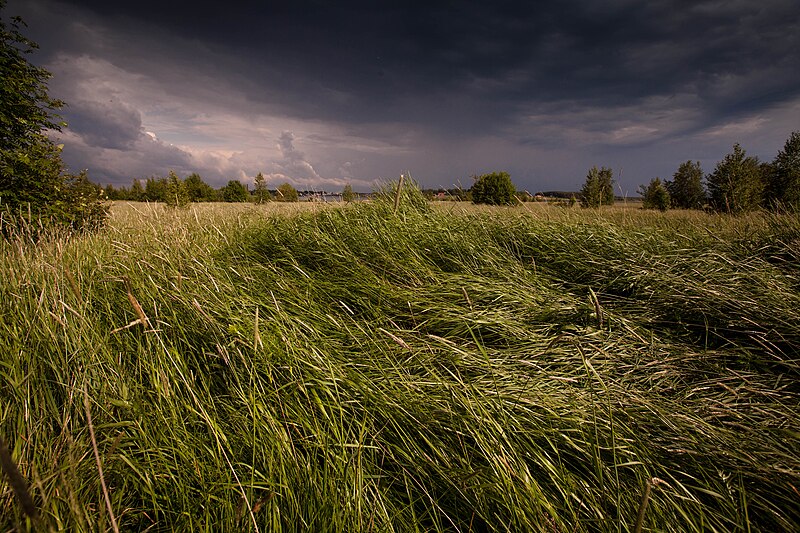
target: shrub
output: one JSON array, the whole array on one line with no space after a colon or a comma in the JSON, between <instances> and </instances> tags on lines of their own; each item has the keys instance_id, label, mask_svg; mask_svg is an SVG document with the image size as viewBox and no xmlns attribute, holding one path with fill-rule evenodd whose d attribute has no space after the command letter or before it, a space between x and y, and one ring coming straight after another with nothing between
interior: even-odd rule
<instances>
[{"instance_id":1,"label":"shrub","mask_svg":"<svg viewBox=\"0 0 800 533\"><path fill-rule=\"evenodd\" d=\"M640 187L639 192L643 199L643 209L657 209L663 212L670 208L671 201L670 194L660 179L657 177L650 181L649 185Z\"/></svg>"},{"instance_id":2,"label":"shrub","mask_svg":"<svg viewBox=\"0 0 800 533\"><path fill-rule=\"evenodd\" d=\"M297 202L299 199L299 193L291 184L287 183L283 183L278 187L276 197L276 201L285 202Z\"/></svg>"},{"instance_id":3,"label":"shrub","mask_svg":"<svg viewBox=\"0 0 800 533\"><path fill-rule=\"evenodd\" d=\"M510 205L514 200L515 188L508 173L504 172L495 172L477 177L471 189L472 197L472 202L476 204L501 205Z\"/></svg>"}]
</instances>

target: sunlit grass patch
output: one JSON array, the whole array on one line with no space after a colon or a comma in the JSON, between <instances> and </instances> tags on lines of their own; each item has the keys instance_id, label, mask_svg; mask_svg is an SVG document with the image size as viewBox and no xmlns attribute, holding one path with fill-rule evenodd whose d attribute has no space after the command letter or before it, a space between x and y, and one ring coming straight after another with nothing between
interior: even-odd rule
<instances>
[{"instance_id":1,"label":"sunlit grass patch","mask_svg":"<svg viewBox=\"0 0 800 533\"><path fill-rule=\"evenodd\" d=\"M57 529L102 529L114 518L123 530L156 530L499 531L633 531L646 486L652 487L641 522L644 530L792 530L800 527L796 490L800 489L798 362L800 311L797 219L755 215L740 219L695 213L649 213L634 209L581 210L537 205L490 209L451 202L426 206L410 188L395 215L391 191L375 201L346 205L199 205L176 211L149 204L117 204L105 233L32 245L12 242L0 243L2 432L45 522ZM112 511L107 511L87 425L85 389ZM8 489L0 497L4 526L24 524L22 512Z\"/></svg>"}]
</instances>

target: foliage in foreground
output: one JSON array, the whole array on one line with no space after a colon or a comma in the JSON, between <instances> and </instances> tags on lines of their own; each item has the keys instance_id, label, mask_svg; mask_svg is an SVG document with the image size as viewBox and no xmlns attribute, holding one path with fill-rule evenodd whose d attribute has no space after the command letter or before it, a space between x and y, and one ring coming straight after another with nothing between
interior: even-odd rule
<instances>
[{"instance_id":1,"label":"foliage in foreground","mask_svg":"<svg viewBox=\"0 0 800 533\"><path fill-rule=\"evenodd\" d=\"M49 130L60 131L63 124L55 113L64 105L62 101L51 99L48 93L47 82L51 76L49 72L30 63L25 56L37 48L37 44L22 35L20 29L25 23L15 17L9 25L0 17L0 236L23 233L34 239L44 227L65 226L75 230L95 229L103 224L108 213L101 201L99 188L91 186L85 173L74 175L66 173L61 158L60 148L45 133ZM0 2L0 16L6 4L4 0Z\"/></svg>"},{"instance_id":2,"label":"foliage in foreground","mask_svg":"<svg viewBox=\"0 0 800 533\"><path fill-rule=\"evenodd\" d=\"M264 206L212 216L210 210L166 211L151 205L118 212L105 234L35 246L0 242L0 328L5 341L0 358L1 433L6 439L45 521L58 529L104 529L109 522L86 416L90 412L112 511L122 530L403 531L632 531L645 485L653 485L642 526L663 531L787 531L800 529L797 489L800 485L798 355L800 350L799 225L798 218L694 219L634 211L633 219L580 217L568 210L552 210L539 219L528 210L431 210L413 189L404 189L396 216L389 188L375 201L288 217L264 217ZM7 529L25 523L11 492L0 493L0 523Z\"/></svg>"}]
</instances>

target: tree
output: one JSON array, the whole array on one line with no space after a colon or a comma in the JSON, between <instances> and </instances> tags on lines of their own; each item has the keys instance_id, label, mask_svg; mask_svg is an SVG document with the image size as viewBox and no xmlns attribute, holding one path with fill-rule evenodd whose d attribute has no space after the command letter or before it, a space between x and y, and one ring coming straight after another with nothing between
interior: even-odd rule
<instances>
[{"instance_id":1,"label":"tree","mask_svg":"<svg viewBox=\"0 0 800 533\"><path fill-rule=\"evenodd\" d=\"M355 194L350 184L346 184L342 192L342 200L347 203L352 202L355 198Z\"/></svg>"},{"instance_id":2,"label":"tree","mask_svg":"<svg viewBox=\"0 0 800 533\"><path fill-rule=\"evenodd\" d=\"M476 204L501 205L508 205L513 203L515 191L515 187L508 173L504 172L495 172L477 177L471 189L472 195L472 202Z\"/></svg>"},{"instance_id":3,"label":"tree","mask_svg":"<svg viewBox=\"0 0 800 533\"><path fill-rule=\"evenodd\" d=\"M247 188L238 180L230 180L220 191L223 201L228 202L246 202L249 195Z\"/></svg>"},{"instance_id":4,"label":"tree","mask_svg":"<svg viewBox=\"0 0 800 533\"><path fill-rule=\"evenodd\" d=\"M60 131L65 125L55 113L65 104L49 97L47 83L51 75L48 71L30 64L25 56L39 47L19 32L24 22L15 16L8 27L0 17L0 210L10 212L14 221L21 212L34 214L39 220L74 226L77 220L84 220L85 211L73 203L75 197L71 188L74 176L66 175L60 155L61 149L46 135L46 131ZM101 226L106 214L106 209L91 209L91 214L100 218L87 226ZM5 0L0 0L0 14L5 7ZM94 201L101 202L99 193Z\"/></svg>"},{"instance_id":5,"label":"tree","mask_svg":"<svg viewBox=\"0 0 800 533\"><path fill-rule=\"evenodd\" d=\"M776 156L767 175L767 185L766 196L769 206L783 206L795 211L800 211L800 132L794 131L786 142L783 148Z\"/></svg>"},{"instance_id":6,"label":"tree","mask_svg":"<svg viewBox=\"0 0 800 533\"><path fill-rule=\"evenodd\" d=\"M134 179L132 185L129 197L130 200L139 202L147 200L145 191L139 179Z\"/></svg>"},{"instance_id":7,"label":"tree","mask_svg":"<svg viewBox=\"0 0 800 533\"><path fill-rule=\"evenodd\" d=\"M582 207L588 207L597 208L603 205L613 205L614 201L613 182L613 173L611 169L604 167L598 170L595 165L589 171L581 191L581 203Z\"/></svg>"},{"instance_id":8,"label":"tree","mask_svg":"<svg viewBox=\"0 0 800 533\"><path fill-rule=\"evenodd\" d=\"M191 173L184 181L189 199L192 202L214 202L217 198L217 192L209 185L196 173Z\"/></svg>"},{"instance_id":9,"label":"tree","mask_svg":"<svg viewBox=\"0 0 800 533\"><path fill-rule=\"evenodd\" d=\"M709 195L714 210L731 213L739 213L757 209L761 206L764 189L764 180L758 158L747 155L737 142L733 148L733 152L727 154L723 160L718 163L713 173L707 177Z\"/></svg>"},{"instance_id":10,"label":"tree","mask_svg":"<svg viewBox=\"0 0 800 533\"><path fill-rule=\"evenodd\" d=\"M174 207L185 207L189 204L190 200L185 183L180 179L174 171L170 171L167 180L167 184L165 196L165 202L167 206Z\"/></svg>"},{"instance_id":11,"label":"tree","mask_svg":"<svg viewBox=\"0 0 800 533\"><path fill-rule=\"evenodd\" d=\"M283 183L278 187L276 197L276 201L285 202L296 202L299 200L299 196L298 192L291 184L287 183Z\"/></svg>"},{"instance_id":12,"label":"tree","mask_svg":"<svg viewBox=\"0 0 800 533\"><path fill-rule=\"evenodd\" d=\"M266 179L260 171L254 178L254 195L257 203L261 203L271 201L271 195L267 187Z\"/></svg>"},{"instance_id":13,"label":"tree","mask_svg":"<svg viewBox=\"0 0 800 533\"><path fill-rule=\"evenodd\" d=\"M643 197L643 209L657 209L663 212L670 208L671 201L670 194L662 182L660 178L656 177L646 186L640 186L638 193Z\"/></svg>"},{"instance_id":14,"label":"tree","mask_svg":"<svg viewBox=\"0 0 800 533\"><path fill-rule=\"evenodd\" d=\"M165 178L151 177L146 180L144 191L145 200L152 202L165 202L167 194L167 179Z\"/></svg>"},{"instance_id":15,"label":"tree","mask_svg":"<svg viewBox=\"0 0 800 533\"><path fill-rule=\"evenodd\" d=\"M671 199L671 205L676 208L691 209L699 209L704 205L706 198L706 194L702 181L704 175L699 161L693 163L692 161L686 161L680 165L678 169L673 176L673 180L664 182Z\"/></svg>"}]
</instances>

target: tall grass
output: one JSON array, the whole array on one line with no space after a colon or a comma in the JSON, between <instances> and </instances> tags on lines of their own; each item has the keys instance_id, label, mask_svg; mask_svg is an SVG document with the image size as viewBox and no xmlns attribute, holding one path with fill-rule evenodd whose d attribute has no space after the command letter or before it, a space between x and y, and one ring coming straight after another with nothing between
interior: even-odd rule
<instances>
[{"instance_id":1,"label":"tall grass","mask_svg":"<svg viewBox=\"0 0 800 533\"><path fill-rule=\"evenodd\" d=\"M511 210L428 207L414 188L407 188L396 213L391 189L373 202L284 212L283 206L232 208L205 207L176 212L146 205L120 206L105 233L31 244L13 240L0 244L2 355L0 359L0 428L47 528L99 531L118 523L120 530L513 531L785 531L800 529L800 404L797 386L800 310L797 264L800 221L759 215L747 220L676 213L664 217L631 210L592 212L536 206ZM3 488L0 505L3 527L24 527L27 521L10 488Z\"/></svg>"}]
</instances>

